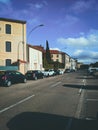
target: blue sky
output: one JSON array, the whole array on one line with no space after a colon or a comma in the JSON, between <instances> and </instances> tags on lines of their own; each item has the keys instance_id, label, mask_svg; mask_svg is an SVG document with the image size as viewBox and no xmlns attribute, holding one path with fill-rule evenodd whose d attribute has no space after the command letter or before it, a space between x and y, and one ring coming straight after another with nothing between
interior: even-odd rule
<instances>
[{"instance_id":1,"label":"blue sky","mask_svg":"<svg viewBox=\"0 0 98 130\"><path fill-rule=\"evenodd\" d=\"M79 62L89 63L93 63L98 61L98 0L0 0L0 17L8 18L27 21L27 42L33 45L41 45L45 47L46 47L46 41L47 39L49 43L49 47L52 49L58 49L67 53L71 56L78 59ZM29 35L29 32L36 26L41 24L44 24L44 26L37 28Z\"/></svg>"}]
</instances>

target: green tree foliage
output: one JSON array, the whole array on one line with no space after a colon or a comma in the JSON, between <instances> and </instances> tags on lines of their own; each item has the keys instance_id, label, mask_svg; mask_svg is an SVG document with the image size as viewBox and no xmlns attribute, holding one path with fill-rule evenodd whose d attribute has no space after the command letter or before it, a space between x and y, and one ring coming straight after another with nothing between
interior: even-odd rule
<instances>
[{"instance_id":1,"label":"green tree foliage","mask_svg":"<svg viewBox=\"0 0 98 130\"><path fill-rule=\"evenodd\" d=\"M44 57L44 59L43 64L45 69L52 69L53 68L53 64L48 63L46 59L46 57Z\"/></svg>"},{"instance_id":2,"label":"green tree foliage","mask_svg":"<svg viewBox=\"0 0 98 130\"><path fill-rule=\"evenodd\" d=\"M51 63L51 56L50 52L49 45L48 41L46 39L46 59L48 63Z\"/></svg>"}]
</instances>

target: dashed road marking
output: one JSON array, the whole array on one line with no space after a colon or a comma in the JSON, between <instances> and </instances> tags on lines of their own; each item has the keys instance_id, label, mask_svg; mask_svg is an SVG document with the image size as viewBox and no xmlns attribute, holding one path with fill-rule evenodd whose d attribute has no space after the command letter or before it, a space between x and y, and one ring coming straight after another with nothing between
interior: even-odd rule
<instances>
[{"instance_id":1,"label":"dashed road marking","mask_svg":"<svg viewBox=\"0 0 98 130\"><path fill-rule=\"evenodd\" d=\"M83 84L79 90L79 94L81 94L84 86L86 86L86 79L84 79L82 80ZM85 76L84 78L86 78Z\"/></svg>"},{"instance_id":2,"label":"dashed road marking","mask_svg":"<svg viewBox=\"0 0 98 130\"><path fill-rule=\"evenodd\" d=\"M18 102L14 104L9 106L10 107L3 108L5 109L0 110L0 114L16 106L30 99L36 95L32 95L28 97L23 99L24 100L21 100Z\"/></svg>"},{"instance_id":3,"label":"dashed road marking","mask_svg":"<svg viewBox=\"0 0 98 130\"><path fill-rule=\"evenodd\" d=\"M98 101L98 99L86 99L86 101Z\"/></svg>"},{"instance_id":4,"label":"dashed road marking","mask_svg":"<svg viewBox=\"0 0 98 130\"><path fill-rule=\"evenodd\" d=\"M50 88L51 88L55 87L61 83L62 82L57 82L57 83L50 86Z\"/></svg>"}]
</instances>

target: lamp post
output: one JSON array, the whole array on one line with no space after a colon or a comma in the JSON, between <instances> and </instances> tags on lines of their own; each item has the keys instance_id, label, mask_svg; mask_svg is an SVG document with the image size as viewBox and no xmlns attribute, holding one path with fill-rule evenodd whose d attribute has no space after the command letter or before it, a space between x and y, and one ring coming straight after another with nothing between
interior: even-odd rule
<instances>
[{"instance_id":1,"label":"lamp post","mask_svg":"<svg viewBox=\"0 0 98 130\"><path fill-rule=\"evenodd\" d=\"M23 41L19 41L17 49L17 56L18 68L19 70L19 51L20 45L22 42L23 46L23 61L24 59L24 39ZM31 29L31 30L28 35L27 40L28 43L28 39L30 35L33 31L39 27L41 27L45 25L41 24L39 25L38 25ZM24 38L24 32L23 34L23 40ZM24 31L24 30L23 29L23 31Z\"/></svg>"},{"instance_id":2,"label":"lamp post","mask_svg":"<svg viewBox=\"0 0 98 130\"><path fill-rule=\"evenodd\" d=\"M40 27L44 26L44 24L39 24L41 25L38 25L31 29L31 30L28 35L27 40L28 43L28 38L29 38L31 33L36 29Z\"/></svg>"},{"instance_id":3,"label":"lamp post","mask_svg":"<svg viewBox=\"0 0 98 130\"><path fill-rule=\"evenodd\" d=\"M20 48L20 44L22 43L23 45L24 43L25 42L21 41L18 43L17 52L17 58L18 68L19 70L19 64L20 60L19 62L20 58L19 60L20 56L19 58L20 53L19 55L20 50L19 52ZM23 53L24 53L24 47L23 49ZM23 55L24 55L25 54L23 54ZM23 59L24 59L24 58L23 57Z\"/></svg>"},{"instance_id":4,"label":"lamp post","mask_svg":"<svg viewBox=\"0 0 98 130\"><path fill-rule=\"evenodd\" d=\"M36 29L40 27L44 26L44 24L40 24L32 28L28 34L27 41L28 44L28 40L32 32ZM29 57L28 59L29 56L29 52L28 54L29 50L30 49L27 49L28 53L27 51L27 62L29 62Z\"/></svg>"}]
</instances>

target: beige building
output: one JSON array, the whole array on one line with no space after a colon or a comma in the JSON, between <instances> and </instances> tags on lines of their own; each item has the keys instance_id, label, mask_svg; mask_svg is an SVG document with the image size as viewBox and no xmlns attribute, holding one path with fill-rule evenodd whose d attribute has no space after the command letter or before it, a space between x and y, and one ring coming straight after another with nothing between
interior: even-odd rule
<instances>
[{"instance_id":1,"label":"beige building","mask_svg":"<svg viewBox=\"0 0 98 130\"><path fill-rule=\"evenodd\" d=\"M12 19L0 18L0 66L7 67L9 66L10 67L13 69L14 67L12 66L17 66L19 71L23 73L25 73L26 69L26 21L14 20Z\"/></svg>"},{"instance_id":2,"label":"beige building","mask_svg":"<svg viewBox=\"0 0 98 130\"><path fill-rule=\"evenodd\" d=\"M65 53L65 69L70 69L71 67L70 56L69 55Z\"/></svg>"},{"instance_id":3,"label":"beige building","mask_svg":"<svg viewBox=\"0 0 98 130\"><path fill-rule=\"evenodd\" d=\"M61 52L57 50L50 50L51 58L53 61L57 61L61 63L65 62L63 60L63 52Z\"/></svg>"}]
</instances>

